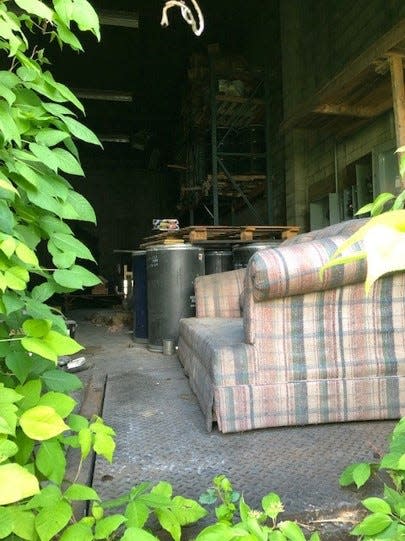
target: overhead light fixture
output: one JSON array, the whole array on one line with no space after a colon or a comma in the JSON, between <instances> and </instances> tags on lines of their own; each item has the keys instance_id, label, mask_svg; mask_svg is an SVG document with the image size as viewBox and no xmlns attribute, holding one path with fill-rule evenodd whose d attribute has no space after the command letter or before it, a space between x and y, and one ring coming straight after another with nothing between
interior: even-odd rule
<instances>
[{"instance_id":1,"label":"overhead light fixture","mask_svg":"<svg viewBox=\"0 0 405 541\"><path fill-rule=\"evenodd\" d=\"M74 89L74 93L78 98L85 99L105 101L124 102L133 102L133 96L132 92L127 91L111 90L87 89Z\"/></svg>"},{"instance_id":2,"label":"overhead light fixture","mask_svg":"<svg viewBox=\"0 0 405 541\"><path fill-rule=\"evenodd\" d=\"M99 10L98 14L101 25L117 26L129 28L139 28L139 16L137 12L124 11L114 10Z\"/></svg>"}]
</instances>

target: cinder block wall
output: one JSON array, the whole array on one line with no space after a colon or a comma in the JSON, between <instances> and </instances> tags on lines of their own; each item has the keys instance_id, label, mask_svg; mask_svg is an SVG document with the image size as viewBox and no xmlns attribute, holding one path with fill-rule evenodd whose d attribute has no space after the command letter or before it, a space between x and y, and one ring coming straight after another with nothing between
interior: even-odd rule
<instances>
[{"instance_id":1,"label":"cinder block wall","mask_svg":"<svg viewBox=\"0 0 405 541\"><path fill-rule=\"evenodd\" d=\"M346 0L320 2L316 0L281 0L280 5L281 35L283 77L283 103L285 120L318 90L364 50L405 16L405 3L400 0L358 0L354 2ZM372 124L343 140L312 130L294 130L285 135L285 165L287 222L297 224L307 230L309 226L309 195L316 184L319 194L324 187L324 195L335 190L335 183L341 183L346 165L371 152L374 147L394 138L392 112L379 116Z\"/></svg>"}]
</instances>

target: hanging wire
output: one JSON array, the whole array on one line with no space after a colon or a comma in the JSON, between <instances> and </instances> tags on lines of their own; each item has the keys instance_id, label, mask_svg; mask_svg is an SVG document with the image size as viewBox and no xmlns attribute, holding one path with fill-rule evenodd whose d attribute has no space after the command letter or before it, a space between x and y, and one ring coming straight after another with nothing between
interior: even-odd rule
<instances>
[{"instance_id":1,"label":"hanging wire","mask_svg":"<svg viewBox=\"0 0 405 541\"><path fill-rule=\"evenodd\" d=\"M186 23L190 25L195 35L200 36L204 29L204 18L201 10L198 4L197 0L190 0L193 6L197 15L198 23L192 11L186 4L184 0L167 0L163 8L161 23L162 26L168 26L169 22L167 13L170 8L175 7L179 7L181 11L181 14Z\"/></svg>"}]
</instances>

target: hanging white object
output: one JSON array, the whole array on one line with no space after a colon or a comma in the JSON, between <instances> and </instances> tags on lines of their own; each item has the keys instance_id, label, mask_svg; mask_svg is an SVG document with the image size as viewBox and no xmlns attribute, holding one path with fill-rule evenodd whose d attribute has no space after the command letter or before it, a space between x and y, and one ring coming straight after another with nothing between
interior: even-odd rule
<instances>
[{"instance_id":1,"label":"hanging white object","mask_svg":"<svg viewBox=\"0 0 405 541\"><path fill-rule=\"evenodd\" d=\"M195 35L200 36L204 29L204 20L202 12L196 0L190 0L197 14L198 24L192 10L187 6L184 0L167 0L163 8L161 23L162 26L168 26L169 22L167 13L170 8L175 7L179 7L183 18L192 28Z\"/></svg>"}]
</instances>

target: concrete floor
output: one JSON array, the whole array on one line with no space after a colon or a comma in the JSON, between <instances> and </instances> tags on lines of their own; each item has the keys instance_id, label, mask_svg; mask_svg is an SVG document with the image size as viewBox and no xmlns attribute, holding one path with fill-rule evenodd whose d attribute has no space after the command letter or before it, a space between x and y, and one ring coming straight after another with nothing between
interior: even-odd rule
<instances>
[{"instance_id":1,"label":"concrete floor","mask_svg":"<svg viewBox=\"0 0 405 541\"><path fill-rule=\"evenodd\" d=\"M129 327L116 328L111 333L101 319L110 312L96 309L69 313L80 324L76 337L86 348L85 356L93 363L93 367L79 374L85 382L91 377L107 376L103 407L103 418L117 431L117 446L114 463L110 464L103 459L96 459L93 475L93 485L105 499L116 497L140 482L165 480L172 483L175 493L196 498L209 487L214 476L222 473L228 475L236 490L243 492L246 501L253 507L259 507L261 498L270 491L279 493L286 511L282 518L294 518L322 532L322 539L349 539L348 531L361 514L359 501L365 496L380 491L379 485L373 484L361 491L339 488L338 477L345 466L353 462L372 461L374 453L387 449L387 439L395 423L391 421L352 423L317 426L277 428L223 435L216 430L207 434L203 416L176 357L149 352L145 346L134 344ZM182 539L190 540L201 527L184 530ZM92 323L88 318L96 312L99 324ZM212 518L205 519L205 525L211 522Z\"/></svg>"}]
</instances>

